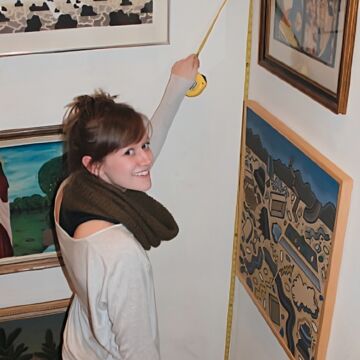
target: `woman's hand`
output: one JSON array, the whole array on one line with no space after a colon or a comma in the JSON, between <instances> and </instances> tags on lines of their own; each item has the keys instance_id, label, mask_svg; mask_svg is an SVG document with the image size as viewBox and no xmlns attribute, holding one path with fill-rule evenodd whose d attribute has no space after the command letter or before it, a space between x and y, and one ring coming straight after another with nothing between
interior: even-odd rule
<instances>
[{"instance_id":1,"label":"woman's hand","mask_svg":"<svg viewBox=\"0 0 360 360\"><path fill-rule=\"evenodd\" d=\"M198 69L200 65L199 59L197 55L196 54L192 54L187 57L178 61L172 66L171 73L178 76L191 80L195 81L195 77L198 72Z\"/></svg>"}]
</instances>

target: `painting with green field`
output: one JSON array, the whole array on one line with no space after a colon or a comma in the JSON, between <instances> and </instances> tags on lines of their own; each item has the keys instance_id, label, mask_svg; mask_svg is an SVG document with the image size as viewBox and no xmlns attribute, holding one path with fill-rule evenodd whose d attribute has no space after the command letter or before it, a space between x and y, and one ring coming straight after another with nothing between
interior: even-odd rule
<instances>
[{"instance_id":1,"label":"painting with green field","mask_svg":"<svg viewBox=\"0 0 360 360\"><path fill-rule=\"evenodd\" d=\"M63 141L57 136L52 139L47 137L26 138L19 141L1 141L0 135L0 258L19 257L38 254L55 252L56 248L54 236L52 214L52 205L56 190L59 184L64 177L64 170Z\"/></svg>"}]
</instances>

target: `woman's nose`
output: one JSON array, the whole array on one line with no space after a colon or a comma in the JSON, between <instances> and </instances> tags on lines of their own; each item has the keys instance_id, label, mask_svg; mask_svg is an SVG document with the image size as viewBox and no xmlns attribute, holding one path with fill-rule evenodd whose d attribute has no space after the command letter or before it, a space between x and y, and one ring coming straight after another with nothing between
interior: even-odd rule
<instances>
[{"instance_id":1,"label":"woman's nose","mask_svg":"<svg viewBox=\"0 0 360 360\"><path fill-rule=\"evenodd\" d=\"M140 155L140 163L143 165L148 165L152 164L153 160L153 154L151 150L152 149L142 149Z\"/></svg>"}]
</instances>

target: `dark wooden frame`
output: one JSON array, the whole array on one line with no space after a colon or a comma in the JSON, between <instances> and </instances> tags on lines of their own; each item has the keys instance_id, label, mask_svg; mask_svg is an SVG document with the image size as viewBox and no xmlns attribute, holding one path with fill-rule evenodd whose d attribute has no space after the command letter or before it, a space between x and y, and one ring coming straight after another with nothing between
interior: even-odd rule
<instances>
[{"instance_id":1,"label":"dark wooden frame","mask_svg":"<svg viewBox=\"0 0 360 360\"><path fill-rule=\"evenodd\" d=\"M38 270L55 267L64 265L59 251L49 252L51 253L9 257L0 259L0 275L10 273L34 270ZM49 138L47 137L61 138L63 133L62 126L60 125L50 125L52 126L47 126L28 128L23 128L0 131L0 145L4 142L8 143L11 147L11 142L24 139L29 141L34 140L34 142L39 138Z\"/></svg>"},{"instance_id":2,"label":"dark wooden frame","mask_svg":"<svg viewBox=\"0 0 360 360\"><path fill-rule=\"evenodd\" d=\"M335 113L346 114L351 73L351 68L356 28L358 6L359 0L341 0L347 1L346 6L343 40L341 52L341 58L338 76L338 84L336 93L333 92L292 68L286 65L274 57L269 55L270 17L270 12L271 0L261 0L260 29L259 46L258 63L278 77L284 80L328 108Z\"/></svg>"}]
</instances>

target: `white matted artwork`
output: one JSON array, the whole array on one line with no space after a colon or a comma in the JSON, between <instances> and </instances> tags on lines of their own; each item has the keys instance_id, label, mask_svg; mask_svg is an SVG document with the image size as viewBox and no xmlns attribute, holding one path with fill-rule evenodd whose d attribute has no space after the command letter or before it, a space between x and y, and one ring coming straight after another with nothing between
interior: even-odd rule
<instances>
[{"instance_id":1,"label":"white matted artwork","mask_svg":"<svg viewBox=\"0 0 360 360\"><path fill-rule=\"evenodd\" d=\"M168 44L168 22L169 0L29 0L2 0L0 6L0 56L93 49L128 46L135 46L155 44Z\"/></svg>"},{"instance_id":2,"label":"white matted artwork","mask_svg":"<svg viewBox=\"0 0 360 360\"><path fill-rule=\"evenodd\" d=\"M334 112L346 114L346 110L351 76L351 68L357 21L358 0L273 0L261 0L260 38L259 45L259 64L287 82L302 91Z\"/></svg>"}]
</instances>

